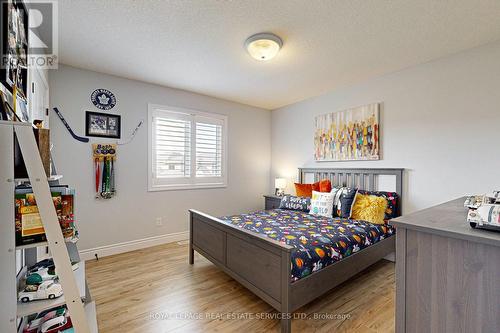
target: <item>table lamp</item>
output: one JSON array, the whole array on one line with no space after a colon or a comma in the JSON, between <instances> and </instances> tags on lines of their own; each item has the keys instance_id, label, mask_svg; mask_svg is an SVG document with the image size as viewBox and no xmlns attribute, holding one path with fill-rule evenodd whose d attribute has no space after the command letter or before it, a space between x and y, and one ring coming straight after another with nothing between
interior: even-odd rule
<instances>
[{"instance_id":1,"label":"table lamp","mask_svg":"<svg viewBox=\"0 0 500 333\"><path fill-rule=\"evenodd\" d=\"M275 189L276 187L275 194L276 196L280 196L280 197L284 195L284 190L286 187L287 183L286 179L282 178L276 178L275 181Z\"/></svg>"}]
</instances>

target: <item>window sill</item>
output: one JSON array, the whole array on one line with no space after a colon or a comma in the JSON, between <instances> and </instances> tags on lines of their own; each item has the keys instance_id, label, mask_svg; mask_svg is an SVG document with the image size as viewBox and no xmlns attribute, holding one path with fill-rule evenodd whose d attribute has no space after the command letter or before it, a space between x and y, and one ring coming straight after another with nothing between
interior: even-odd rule
<instances>
[{"instance_id":1,"label":"window sill","mask_svg":"<svg viewBox=\"0 0 500 333\"><path fill-rule=\"evenodd\" d=\"M195 185L189 184L191 185L164 185L148 186L148 192L168 191L189 190L210 189L222 188L226 188L228 184L201 184Z\"/></svg>"}]
</instances>

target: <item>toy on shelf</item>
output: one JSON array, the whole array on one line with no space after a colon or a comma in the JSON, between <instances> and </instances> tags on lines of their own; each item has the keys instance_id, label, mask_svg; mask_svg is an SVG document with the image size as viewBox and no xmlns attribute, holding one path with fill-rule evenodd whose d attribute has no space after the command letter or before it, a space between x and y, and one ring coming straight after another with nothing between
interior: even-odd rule
<instances>
[{"instance_id":1,"label":"toy on shelf","mask_svg":"<svg viewBox=\"0 0 500 333\"><path fill-rule=\"evenodd\" d=\"M95 198L110 199L116 194L115 181L115 165L117 149L116 151L117 144L93 144L92 146L95 174Z\"/></svg>"},{"instance_id":2,"label":"toy on shelf","mask_svg":"<svg viewBox=\"0 0 500 333\"><path fill-rule=\"evenodd\" d=\"M52 281L44 281L38 285L26 285L23 291L19 292L18 297L19 300L24 303L29 302L35 300L50 299L54 299L61 296L63 293L61 285Z\"/></svg>"},{"instance_id":3,"label":"toy on shelf","mask_svg":"<svg viewBox=\"0 0 500 333\"><path fill-rule=\"evenodd\" d=\"M29 285L38 285L42 283L44 281L56 280L58 277L56 273L55 272L55 267L53 266L51 267L42 267L29 273L26 279L26 284Z\"/></svg>"},{"instance_id":4,"label":"toy on shelf","mask_svg":"<svg viewBox=\"0 0 500 333\"><path fill-rule=\"evenodd\" d=\"M41 312L24 327L23 333L37 333L41 328L42 324L54 318L66 315L68 311L65 305L59 307Z\"/></svg>"},{"instance_id":5,"label":"toy on shelf","mask_svg":"<svg viewBox=\"0 0 500 333\"><path fill-rule=\"evenodd\" d=\"M464 204L465 207L469 208L467 219L471 227L496 231L500 231L500 191L494 191L492 196L482 195L468 196Z\"/></svg>"},{"instance_id":6,"label":"toy on shelf","mask_svg":"<svg viewBox=\"0 0 500 333\"><path fill-rule=\"evenodd\" d=\"M43 323L39 331L41 333L65 333L74 332L72 324L71 319L68 315L62 315L49 320Z\"/></svg>"}]
</instances>

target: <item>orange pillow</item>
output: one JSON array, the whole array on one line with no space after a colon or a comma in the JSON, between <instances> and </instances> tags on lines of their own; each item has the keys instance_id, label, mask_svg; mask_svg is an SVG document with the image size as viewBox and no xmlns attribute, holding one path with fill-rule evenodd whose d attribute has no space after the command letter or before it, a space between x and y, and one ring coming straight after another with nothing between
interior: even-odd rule
<instances>
[{"instance_id":1,"label":"orange pillow","mask_svg":"<svg viewBox=\"0 0 500 333\"><path fill-rule=\"evenodd\" d=\"M311 197L312 195L312 185L314 184L305 184L295 183L296 196L301 197Z\"/></svg>"},{"instance_id":2,"label":"orange pillow","mask_svg":"<svg viewBox=\"0 0 500 333\"><path fill-rule=\"evenodd\" d=\"M330 192L331 190L331 181L326 179L312 184L305 184L295 183L296 195L296 196L303 197L312 197L312 191L323 192Z\"/></svg>"},{"instance_id":3,"label":"orange pillow","mask_svg":"<svg viewBox=\"0 0 500 333\"><path fill-rule=\"evenodd\" d=\"M319 192L331 192L332 188L331 181L328 179L324 179L319 182Z\"/></svg>"}]
</instances>

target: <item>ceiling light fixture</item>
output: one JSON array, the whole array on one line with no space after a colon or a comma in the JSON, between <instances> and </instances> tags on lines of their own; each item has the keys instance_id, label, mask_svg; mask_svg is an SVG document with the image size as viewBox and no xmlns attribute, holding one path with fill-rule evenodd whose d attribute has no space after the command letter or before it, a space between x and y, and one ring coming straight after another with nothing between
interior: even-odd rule
<instances>
[{"instance_id":1,"label":"ceiling light fixture","mask_svg":"<svg viewBox=\"0 0 500 333\"><path fill-rule=\"evenodd\" d=\"M245 41L245 46L249 54L255 59L261 61L265 61L270 60L276 56L283 44L281 38L273 34L269 33L260 33L251 36Z\"/></svg>"}]
</instances>

